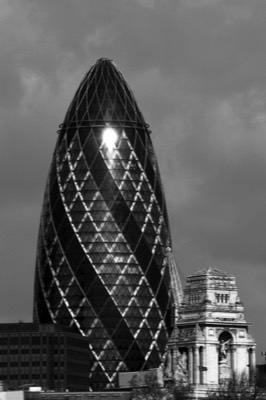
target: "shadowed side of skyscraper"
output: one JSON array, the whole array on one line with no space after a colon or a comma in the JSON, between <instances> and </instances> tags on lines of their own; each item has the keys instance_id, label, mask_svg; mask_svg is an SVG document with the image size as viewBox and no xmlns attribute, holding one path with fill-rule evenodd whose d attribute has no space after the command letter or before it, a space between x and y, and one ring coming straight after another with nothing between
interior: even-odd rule
<instances>
[{"instance_id":1,"label":"shadowed side of skyscraper","mask_svg":"<svg viewBox=\"0 0 266 400\"><path fill-rule=\"evenodd\" d=\"M52 322L73 327L76 331L89 338L91 363L91 387L98 389L115 385L118 372L139 370L158 367L162 361L170 331L171 286L166 251L171 244L164 194L149 131L132 93L121 73L112 61L100 58L90 70L81 83L68 110L64 121L59 130L59 134L46 187L40 225L36 266L34 304L34 320L43 323Z\"/></svg>"}]
</instances>

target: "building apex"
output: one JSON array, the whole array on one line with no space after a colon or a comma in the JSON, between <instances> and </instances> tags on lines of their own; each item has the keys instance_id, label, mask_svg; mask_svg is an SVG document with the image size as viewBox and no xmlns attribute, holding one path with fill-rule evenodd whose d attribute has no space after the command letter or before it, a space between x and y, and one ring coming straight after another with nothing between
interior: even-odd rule
<instances>
[{"instance_id":1,"label":"building apex","mask_svg":"<svg viewBox=\"0 0 266 400\"><path fill-rule=\"evenodd\" d=\"M84 132L90 132L89 129L99 127L103 128L107 125L112 125L113 128L132 128L137 129L145 134L150 134L149 126L146 123L137 103L133 93L120 70L112 60L107 58L99 58L85 75L79 86L69 107L63 123L59 127L59 133L61 139L70 129L74 130L84 128Z\"/></svg>"},{"instance_id":2,"label":"building apex","mask_svg":"<svg viewBox=\"0 0 266 400\"><path fill-rule=\"evenodd\" d=\"M99 58L95 63L95 67L96 65L98 66L99 64L104 65L114 65L114 63L112 59L106 58Z\"/></svg>"}]
</instances>

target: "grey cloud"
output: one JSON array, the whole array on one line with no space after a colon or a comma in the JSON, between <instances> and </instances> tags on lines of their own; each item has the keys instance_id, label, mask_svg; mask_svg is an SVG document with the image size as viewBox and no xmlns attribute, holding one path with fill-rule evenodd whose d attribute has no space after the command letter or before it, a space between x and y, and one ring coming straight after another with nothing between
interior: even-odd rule
<instances>
[{"instance_id":1,"label":"grey cloud","mask_svg":"<svg viewBox=\"0 0 266 400\"><path fill-rule=\"evenodd\" d=\"M73 1L11 0L0 5L0 76L1 82L0 105L0 142L1 164L0 177L3 193L0 202L2 278L3 285L0 292L0 304L8 304L7 309L1 309L1 318L31 318L32 292L36 239L43 192L56 137L56 131L80 81L91 64L99 57L110 57L114 60L130 83L146 119L150 125L165 188L176 256L184 276L211 263L237 275L241 296L252 320L256 304L257 315L254 330L259 339L259 350L263 342L259 332L266 327L260 321L265 315L262 286L266 258L264 245L266 224L264 208L266 195L264 177L266 164L265 155L266 98L265 49L265 1L235 0L216 1L198 0L192 1L170 0L163 4L159 1L92 0L89 4L82 0ZM258 289L251 305L249 282Z\"/></svg>"}]
</instances>

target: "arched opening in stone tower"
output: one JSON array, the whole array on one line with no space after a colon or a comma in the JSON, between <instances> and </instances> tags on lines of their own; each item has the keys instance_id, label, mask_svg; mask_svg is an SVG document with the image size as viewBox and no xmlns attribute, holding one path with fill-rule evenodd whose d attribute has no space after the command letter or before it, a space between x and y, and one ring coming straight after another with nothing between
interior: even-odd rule
<instances>
[{"instance_id":1,"label":"arched opening in stone tower","mask_svg":"<svg viewBox=\"0 0 266 400\"><path fill-rule=\"evenodd\" d=\"M228 331L224 331L219 335L218 339L219 343L218 363L219 369L219 383L221 383L225 380L229 379L231 377L233 370L234 361L233 359L234 355L233 350L233 336Z\"/></svg>"}]
</instances>

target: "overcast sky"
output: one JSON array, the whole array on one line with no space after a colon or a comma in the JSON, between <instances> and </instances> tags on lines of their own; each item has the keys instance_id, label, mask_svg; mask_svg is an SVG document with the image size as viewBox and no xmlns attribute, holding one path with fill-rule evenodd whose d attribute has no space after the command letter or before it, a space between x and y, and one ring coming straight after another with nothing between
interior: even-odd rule
<instances>
[{"instance_id":1,"label":"overcast sky","mask_svg":"<svg viewBox=\"0 0 266 400\"><path fill-rule=\"evenodd\" d=\"M0 155L0 179L1 183L0 218L1 273L0 278L0 321L30 321L32 316L33 281L38 227L45 184L56 140L56 131L83 76L99 57L112 58L124 75L131 87L147 122L151 126L153 142L158 159L167 199L175 256L184 277L208 266L217 267L236 276L241 299L245 307L247 320L252 323L251 331L258 344L258 354L266 349L266 290L266 212L266 22L266 0L0 0ZM262 363L263 359L259 354L257 361Z\"/></svg>"}]
</instances>

